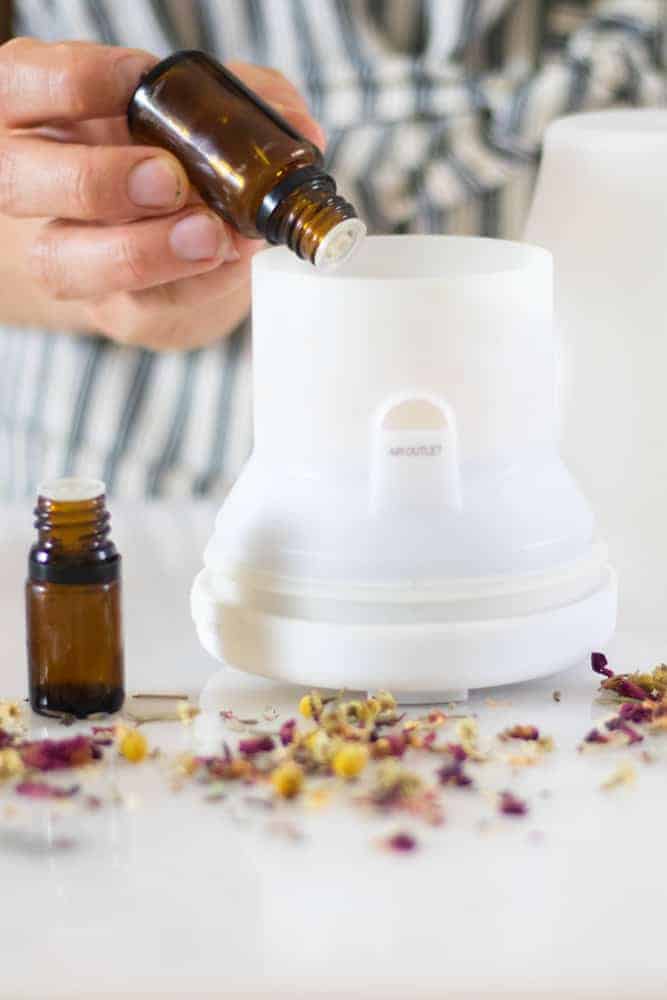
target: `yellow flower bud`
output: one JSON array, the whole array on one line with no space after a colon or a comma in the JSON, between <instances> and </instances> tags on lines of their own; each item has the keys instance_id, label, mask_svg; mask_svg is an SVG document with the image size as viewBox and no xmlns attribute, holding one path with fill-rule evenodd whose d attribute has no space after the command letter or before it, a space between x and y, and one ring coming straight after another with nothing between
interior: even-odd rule
<instances>
[{"instance_id":1,"label":"yellow flower bud","mask_svg":"<svg viewBox=\"0 0 667 1000\"><path fill-rule=\"evenodd\" d=\"M144 760L148 753L148 743L146 737L138 729L129 729L122 737L119 744L119 751L127 760L133 763L138 763Z\"/></svg>"},{"instance_id":2,"label":"yellow flower bud","mask_svg":"<svg viewBox=\"0 0 667 1000\"><path fill-rule=\"evenodd\" d=\"M0 751L0 780L18 776L23 772L24 766L20 755L15 749L7 748Z\"/></svg>"},{"instance_id":3,"label":"yellow flower bud","mask_svg":"<svg viewBox=\"0 0 667 1000\"><path fill-rule=\"evenodd\" d=\"M283 798L290 799L298 795L303 785L303 772L299 765L292 761L287 761L279 766L271 773L271 780L275 793Z\"/></svg>"},{"instance_id":4,"label":"yellow flower bud","mask_svg":"<svg viewBox=\"0 0 667 1000\"><path fill-rule=\"evenodd\" d=\"M364 745L357 743L351 743L343 745L335 754L332 761L333 771L340 777L347 779L351 779L357 777L365 767L368 759L368 750Z\"/></svg>"},{"instance_id":5,"label":"yellow flower bud","mask_svg":"<svg viewBox=\"0 0 667 1000\"><path fill-rule=\"evenodd\" d=\"M299 703L299 712L306 718L313 718L317 719L321 712L323 705L321 697L316 692L312 692L302 697Z\"/></svg>"}]
</instances>

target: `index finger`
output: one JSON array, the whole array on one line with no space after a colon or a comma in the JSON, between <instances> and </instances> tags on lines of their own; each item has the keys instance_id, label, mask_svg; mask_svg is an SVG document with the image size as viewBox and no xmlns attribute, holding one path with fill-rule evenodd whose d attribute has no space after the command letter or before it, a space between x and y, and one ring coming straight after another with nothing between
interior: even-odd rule
<instances>
[{"instance_id":1,"label":"index finger","mask_svg":"<svg viewBox=\"0 0 667 1000\"><path fill-rule=\"evenodd\" d=\"M99 45L85 42L46 43L30 38L18 38L0 47L0 123L8 128L26 127L54 122L69 122L123 115L141 75L157 62L157 58L141 50Z\"/></svg>"}]
</instances>

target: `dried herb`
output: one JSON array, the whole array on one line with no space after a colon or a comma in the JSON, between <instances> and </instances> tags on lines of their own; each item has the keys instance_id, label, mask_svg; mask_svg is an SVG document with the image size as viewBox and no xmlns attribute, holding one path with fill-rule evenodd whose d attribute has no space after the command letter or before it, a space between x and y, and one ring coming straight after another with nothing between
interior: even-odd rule
<instances>
[{"instance_id":1,"label":"dried herb","mask_svg":"<svg viewBox=\"0 0 667 1000\"><path fill-rule=\"evenodd\" d=\"M257 754L269 752L273 750L275 746L273 738L269 736L260 736L253 738L240 740L239 745L239 752L245 756L253 756Z\"/></svg>"},{"instance_id":2,"label":"dried herb","mask_svg":"<svg viewBox=\"0 0 667 1000\"><path fill-rule=\"evenodd\" d=\"M382 840L382 846L388 850L398 853L409 853L415 851L418 846L417 840L412 834L403 832L398 832Z\"/></svg>"},{"instance_id":3,"label":"dried herb","mask_svg":"<svg viewBox=\"0 0 667 1000\"><path fill-rule=\"evenodd\" d=\"M69 739L59 740L46 739L24 743L18 748L25 767L43 771L72 768L92 763L102 757L102 750L90 736L81 734Z\"/></svg>"},{"instance_id":4,"label":"dried herb","mask_svg":"<svg viewBox=\"0 0 667 1000\"><path fill-rule=\"evenodd\" d=\"M512 739L532 741L537 741L540 736L539 729L533 725L517 724L499 734L499 738L504 741Z\"/></svg>"},{"instance_id":5,"label":"dried herb","mask_svg":"<svg viewBox=\"0 0 667 1000\"><path fill-rule=\"evenodd\" d=\"M30 780L25 780L16 785L15 790L17 794L34 799L65 799L73 797L80 791L80 785L73 785L66 788L52 785L46 782Z\"/></svg>"},{"instance_id":6,"label":"dried herb","mask_svg":"<svg viewBox=\"0 0 667 1000\"><path fill-rule=\"evenodd\" d=\"M513 816L523 816L527 814L528 810L527 803L509 791L504 791L500 793L498 805L499 812L504 815Z\"/></svg>"},{"instance_id":7,"label":"dried herb","mask_svg":"<svg viewBox=\"0 0 667 1000\"><path fill-rule=\"evenodd\" d=\"M593 671L606 677L610 678L614 676L614 672L608 668L608 661L606 656L600 652L593 652L591 655L591 666Z\"/></svg>"}]
</instances>

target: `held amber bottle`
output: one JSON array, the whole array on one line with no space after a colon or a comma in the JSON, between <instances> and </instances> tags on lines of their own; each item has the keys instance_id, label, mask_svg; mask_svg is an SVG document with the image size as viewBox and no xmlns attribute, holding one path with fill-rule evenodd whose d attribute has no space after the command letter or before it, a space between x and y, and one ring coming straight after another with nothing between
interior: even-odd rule
<instances>
[{"instance_id":1,"label":"held amber bottle","mask_svg":"<svg viewBox=\"0 0 667 1000\"><path fill-rule=\"evenodd\" d=\"M186 51L173 54L150 70L133 94L128 111L129 133L139 142L168 149L182 162L191 182L209 206L244 235L284 245L322 270L335 267L347 257L366 232L352 205L337 194L334 179L324 171L321 152L224 67L200 51Z\"/></svg>"},{"instance_id":2,"label":"held amber bottle","mask_svg":"<svg viewBox=\"0 0 667 1000\"><path fill-rule=\"evenodd\" d=\"M60 479L41 485L35 512L38 538L30 551L26 592L27 636L30 700L34 711L49 715L72 715L81 718L97 713L111 713L119 710L124 700L124 673L121 622L120 556L109 537L110 517L106 507L104 484L96 480Z\"/></svg>"}]
</instances>

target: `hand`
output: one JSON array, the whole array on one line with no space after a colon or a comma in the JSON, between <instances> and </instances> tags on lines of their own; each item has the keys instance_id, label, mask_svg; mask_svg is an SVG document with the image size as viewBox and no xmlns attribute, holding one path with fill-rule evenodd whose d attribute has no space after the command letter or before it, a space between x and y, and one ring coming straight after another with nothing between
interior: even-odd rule
<instances>
[{"instance_id":1,"label":"hand","mask_svg":"<svg viewBox=\"0 0 667 1000\"><path fill-rule=\"evenodd\" d=\"M157 349L189 349L209 343L233 329L247 311L249 302L249 269L252 255L263 244L242 237L206 207L191 189L181 164L167 151L132 145L124 118L128 102L142 74L158 60L142 51L77 42L51 44L20 37L0 47L0 213L14 218L10 231L14 248L26 256L25 266L35 292L57 306L67 303L81 328L101 332L120 342ZM319 146L324 139L295 88L277 71L235 63L229 68Z\"/></svg>"}]
</instances>

